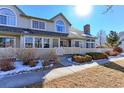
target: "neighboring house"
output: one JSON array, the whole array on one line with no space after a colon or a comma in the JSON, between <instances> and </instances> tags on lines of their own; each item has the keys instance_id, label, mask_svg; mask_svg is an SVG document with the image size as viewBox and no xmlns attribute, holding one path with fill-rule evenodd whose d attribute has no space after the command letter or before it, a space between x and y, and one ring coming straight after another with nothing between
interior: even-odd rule
<instances>
[{"instance_id":1,"label":"neighboring house","mask_svg":"<svg viewBox=\"0 0 124 93\"><path fill-rule=\"evenodd\" d=\"M119 34L121 45L120 43L120 47L124 50L124 32L120 32Z\"/></svg>"},{"instance_id":2,"label":"neighboring house","mask_svg":"<svg viewBox=\"0 0 124 93\"><path fill-rule=\"evenodd\" d=\"M2 5L0 7L0 47L3 48L13 47L14 48L44 48L63 47L77 47L90 48L94 48L95 46L95 41L96 37L92 36L90 33L90 25L85 25L84 27L84 31L80 31L71 27L71 24L65 17L62 13L60 13L50 19L46 19L34 17L27 15L16 6Z\"/></svg>"}]
</instances>

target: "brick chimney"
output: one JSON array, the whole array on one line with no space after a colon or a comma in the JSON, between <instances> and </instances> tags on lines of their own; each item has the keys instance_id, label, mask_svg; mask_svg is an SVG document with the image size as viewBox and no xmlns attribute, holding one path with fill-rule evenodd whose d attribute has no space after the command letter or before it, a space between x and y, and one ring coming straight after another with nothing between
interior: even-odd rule
<instances>
[{"instance_id":1,"label":"brick chimney","mask_svg":"<svg viewBox=\"0 0 124 93\"><path fill-rule=\"evenodd\" d=\"M85 26L84 24L84 34L86 34L90 35L90 24L86 24Z\"/></svg>"}]
</instances>

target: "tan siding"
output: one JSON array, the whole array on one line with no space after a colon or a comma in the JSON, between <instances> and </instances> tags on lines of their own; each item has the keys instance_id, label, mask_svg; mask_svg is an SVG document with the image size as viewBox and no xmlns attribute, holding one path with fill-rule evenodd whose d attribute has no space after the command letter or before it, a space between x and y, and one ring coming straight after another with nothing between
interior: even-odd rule
<instances>
[{"instance_id":1,"label":"tan siding","mask_svg":"<svg viewBox=\"0 0 124 93\"><path fill-rule=\"evenodd\" d=\"M33 19L29 18L28 18L20 16L21 12L15 7L10 5L0 5L0 7L6 7L11 9L16 13L17 17L17 27L26 28L31 28L31 20ZM42 20L42 21L46 22L46 31L55 31L55 23L54 22L50 22ZM64 22L66 26L66 31L68 32L69 31L69 27L70 27L68 23L66 22L62 16L58 16L53 20L55 21L59 19L62 19ZM40 21L40 20L39 19L39 21Z\"/></svg>"},{"instance_id":2,"label":"tan siding","mask_svg":"<svg viewBox=\"0 0 124 93\"><path fill-rule=\"evenodd\" d=\"M60 19L61 20L63 20L66 26L66 30L67 34L69 31L69 27L70 27L66 20L61 16L58 16L52 20L54 20L54 30L55 28L55 22Z\"/></svg>"}]
</instances>

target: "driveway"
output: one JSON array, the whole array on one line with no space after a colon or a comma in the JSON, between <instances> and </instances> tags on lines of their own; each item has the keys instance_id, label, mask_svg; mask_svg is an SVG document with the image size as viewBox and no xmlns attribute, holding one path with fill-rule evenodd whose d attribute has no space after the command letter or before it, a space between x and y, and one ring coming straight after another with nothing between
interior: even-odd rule
<instances>
[{"instance_id":1,"label":"driveway","mask_svg":"<svg viewBox=\"0 0 124 93\"><path fill-rule=\"evenodd\" d=\"M42 75L43 76L45 76L43 75L49 71L43 71L45 72L41 71L37 71L39 72L34 72L19 74L14 76L10 76L6 77L0 79L0 87L3 88L10 88L23 87L27 85L32 84L38 82L36 83L43 81Z\"/></svg>"}]
</instances>

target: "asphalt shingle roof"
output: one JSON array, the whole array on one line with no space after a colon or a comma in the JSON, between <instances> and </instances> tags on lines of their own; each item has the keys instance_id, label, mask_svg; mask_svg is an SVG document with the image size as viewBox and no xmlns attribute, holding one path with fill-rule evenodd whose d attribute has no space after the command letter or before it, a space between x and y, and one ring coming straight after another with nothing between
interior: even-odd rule
<instances>
[{"instance_id":1,"label":"asphalt shingle roof","mask_svg":"<svg viewBox=\"0 0 124 93\"><path fill-rule=\"evenodd\" d=\"M95 36L84 34L83 31L81 31L75 28L71 27L69 31L68 39L69 38L79 39L92 38L97 38Z\"/></svg>"},{"instance_id":2,"label":"asphalt shingle roof","mask_svg":"<svg viewBox=\"0 0 124 93\"><path fill-rule=\"evenodd\" d=\"M0 26L0 33L9 33L23 35L27 35L25 34L34 35L40 35L53 36L60 36L58 37L64 36L68 36L68 34L66 33L61 33L49 31L37 30L36 30L25 28L12 27L6 26Z\"/></svg>"}]
</instances>

